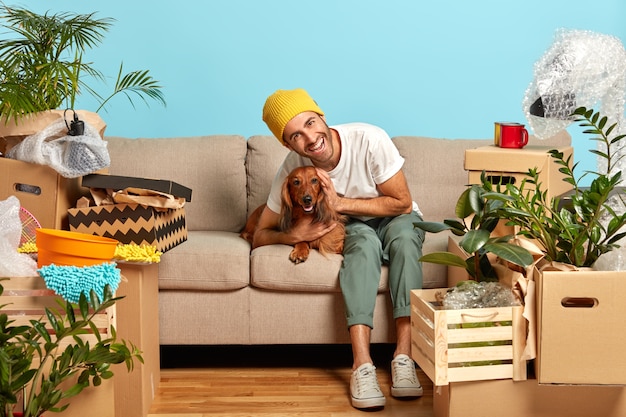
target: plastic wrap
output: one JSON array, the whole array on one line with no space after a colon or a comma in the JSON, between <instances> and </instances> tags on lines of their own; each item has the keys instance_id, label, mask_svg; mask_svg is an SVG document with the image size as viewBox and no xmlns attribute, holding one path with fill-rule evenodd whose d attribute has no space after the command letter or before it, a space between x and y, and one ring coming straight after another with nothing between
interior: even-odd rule
<instances>
[{"instance_id":1,"label":"plastic wrap","mask_svg":"<svg viewBox=\"0 0 626 417\"><path fill-rule=\"evenodd\" d=\"M626 96L626 52L620 40L613 36L588 31L559 29L556 34L554 43L534 65L534 78L526 91L523 103L523 108L530 126L536 136L540 139L546 139L566 128L572 121L569 116L575 108L583 106L590 108L600 104L602 113L624 128L624 107Z\"/></svg>"},{"instance_id":2,"label":"plastic wrap","mask_svg":"<svg viewBox=\"0 0 626 417\"><path fill-rule=\"evenodd\" d=\"M507 307L521 304L514 295L511 288L496 282L485 282L465 281L454 287L449 289L444 298L442 304L445 309L465 309L476 308L499 307Z\"/></svg>"},{"instance_id":3,"label":"plastic wrap","mask_svg":"<svg viewBox=\"0 0 626 417\"><path fill-rule=\"evenodd\" d=\"M24 277L37 275L37 266L35 260L28 255L18 252L22 230L22 225L19 214L20 206L19 200L15 196L11 196L6 200L0 201L0 277Z\"/></svg>"},{"instance_id":4,"label":"plastic wrap","mask_svg":"<svg viewBox=\"0 0 626 417\"><path fill-rule=\"evenodd\" d=\"M26 138L10 150L7 157L33 163L50 166L63 176L67 178L75 178L95 172L110 165L110 158L106 142L102 140L97 130L86 122L84 126L84 134L75 136L63 135L67 130L65 119L59 119L44 129Z\"/></svg>"}]
</instances>

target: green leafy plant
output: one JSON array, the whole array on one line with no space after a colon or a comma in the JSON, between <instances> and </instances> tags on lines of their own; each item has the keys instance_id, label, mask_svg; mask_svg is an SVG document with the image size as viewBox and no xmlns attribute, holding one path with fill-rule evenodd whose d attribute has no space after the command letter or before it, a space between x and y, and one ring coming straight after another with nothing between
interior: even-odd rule
<instances>
[{"instance_id":1,"label":"green leafy plant","mask_svg":"<svg viewBox=\"0 0 626 417\"><path fill-rule=\"evenodd\" d=\"M25 114L60 108L74 108L76 97L85 91L95 97L100 103L98 111L114 96L121 93L127 97L134 107L132 96L138 96L147 103L146 97L165 104L165 100L159 82L153 79L147 70L131 72L123 76L123 63L120 67L113 93L107 97L103 97L85 81L95 80L104 82L105 76L90 63L84 60L84 55L87 50L98 46L113 23L112 18L96 18L95 13L85 14L62 13L52 14L47 13L40 15L24 8L1 5L0 12L1 26L16 35L13 39L0 39L0 116L17 120Z\"/></svg>"},{"instance_id":2,"label":"green leafy plant","mask_svg":"<svg viewBox=\"0 0 626 417\"><path fill-rule=\"evenodd\" d=\"M471 256L466 259L449 252L435 252L421 256L420 261L435 263L464 268L475 281L497 281L497 277L489 259L490 253L507 261L524 267L530 265L533 261L532 255L525 249L510 242L514 235L498 236L491 236L500 220L499 211L504 204L503 199L491 198L492 193L491 184L483 172L481 176L482 185L471 185L460 195L455 208L455 213L459 219L446 219L443 223L423 221L414 223L414 226L432 233L437 233L447 230L458 236L463 236L458 245Z\"/></svg>"},{"instance_id":3,"label":"green leafy plant","mask_svg":"<svg viewBox=\"0 0 626 417\"><path fill-rule=\"evenodd\" d=\"M564 180L573 186L570 206L561 204L561 198L553 198L549 202L536 169L529 169L527 176L519 185L507 184L504 192L490 195L503 203L499 211L499 216L508 220L508 224L519 227L521 234L536 241L541 247L547 260L570 264L580 267L590 267L601 255L618 247L618 241L626 235L622 230L626 223L626 213L619 214L611 207L610 196L619 199L623 204L623 195L617 188L621 180L621 171L613 172L620 159L617 152L626 135L622 134L615 135L616 123L610 124L607 118L592 109L580 107L573 114L577 123L584 128L583 133L591 135L591 139L601 143L600 149L595 149L590 151L606 162L606 173L586 171L581 177L576 178L574 173L577 163L572 166L571 156L565 159L563 153L553 150L549 153L559 166L559 171L564 174ZM593 176L590 187L579 187L580 180L587 175Z\"/></svg>"},{"instance_id":4,"label":"green leafy plant","mask_svg":"<svg viewBox=\"0 0 626 417\"><path fill-rule=\"evenodd\" d=\"M0 417L12 417L14 407L23 394L24 407L23 416L28 417L40 416L44 411L61 412L68 407L70 403L61 404L65 400L78 394L91 384L98 387L104 379L114 377L110 365L125 363L129 373L133 368L135 359L143 362L141 354L136 347L124 341L117 342L115 328L110 326L110 337L103 338L93 319L115 303L120 297L115 298L107 285L101 301L93 289L88 300L83 292L77 305L60 301L58 309L45 308L45 317L52 331L47 331L45 323L41 320L31 320L29 325L13 326L14 321L10 320L7 314L0 312ZM80 337L90 332L97 340L94 346ZM60 384L75 377L75 382L68 388ZM68 344L65 348L61 348L61 342ZM0 284L0 295L5 290ZM80 315L76 317L75 308L79 311Z\"/></svg>"}]
</instances>

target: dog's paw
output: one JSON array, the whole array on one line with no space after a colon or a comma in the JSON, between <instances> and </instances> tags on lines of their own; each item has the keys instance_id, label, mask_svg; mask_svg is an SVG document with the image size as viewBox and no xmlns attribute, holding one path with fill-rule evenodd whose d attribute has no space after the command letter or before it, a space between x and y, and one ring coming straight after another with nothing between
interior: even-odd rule
<instances>
[{"instance_id":1,"label":"dog's paw","mask_svg":"<svg viewBox=\"0 0 626 417\"><path fill-rule=\"evenodd\" d=\"M310 250L308 245L304 244L297 244L291 252L289 256L289 259L296 264L298 264L306 261L308 258Z\"/></svg>"}]
</instances>

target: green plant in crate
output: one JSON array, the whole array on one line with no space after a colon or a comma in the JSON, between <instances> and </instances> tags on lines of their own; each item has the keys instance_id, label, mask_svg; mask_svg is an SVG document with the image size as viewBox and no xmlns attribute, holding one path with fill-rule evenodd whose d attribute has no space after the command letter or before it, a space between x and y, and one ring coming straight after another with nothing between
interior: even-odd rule
<instances>
[{"instance_id":1,"label":"green plant in crate","mask_svg":"<svg viewBox=\"0 0 626 417\"><path fill-rule=\"evenodd\" d=\"M504 198L493 198L494 190L492 184L482 172L480 185L475 184L468 187L461 195L457 201L455 213L459 219L447 219L442 222L420 221L413 225L433 234L448 230L458 236L463 236L458 245L470 255L466 260L449 252L436 252L422 256L419 261L429 262L464 268L474 280L481 282L486 281L497 281L497 277L489 259L489 254L495 255L507 261L524 267L530 265L533 261L532 255L524 248L509 242L514 235L498 236L491 236L500 220L499 211L504 204Z\"/></svg>"},{"instance_id":2,"label":"green plant in crate","mask_svg":"<svg viewBox=\"0 0 626 417\"><path fill-rule=\"evenodd\" d=\"M0 115L8 120L10 118L18 119L26 114L60 108L74 108L75 98L83 92L87 92L96 98L100 104L98 111L114 96L121 93L127 97L134 107L132 95L138 96L147 103L146 97L166 104L158 81L154 80L147 70L133 71L123 75L123 65L120 66L113 93L106 97L102 96L85 81L104 81L105 76L90 63L84 60L85 51L99 46L114 20L110 18L95 19L95 13L87 14L60 13L39 15L25 8L2 5L0 9L0 18L3 27L17 36L13 38L0 39Z\"/></svg>"},{"instance_id":3,"label":"green plant in crate","mask_svg":"<svg viewBox=\"0 0 626 417\"><path fill-rule=\"evenodd\" d=\"M136 347L124 341L117 342L114 326L110 327L110 338L103 338L93 319L115 303L120 297L115 298L106 285L102 301L93 289L88 300L83 292L77 305L66 302L59 301L59 309L45 309L46 318L52 331L47 330L43 320L31 320L28 325L13 326L13 322L5 312L0 313L0 417L13 417L13 410L23 394L24 405L23 417L36 417L46 411L59 412L65 410L70 404L59 405L62 401L74 396L90 385L99 386L103 380L113 377L110 365L125 363L129 373L133 368L135 359L143 362L141 354ZM91 333L98 341L92 346L88 341L84 341L80 335ZM76 377L74 383L68 388L61 387L62 383ZM0 283L0 296L5 289ZM60 349L62 342L67 343L67 347ZM75 307L80 315L76 316Z\"/></svg>"},{"instance_id":4,"label":"green plant in crate","mask_svg":"<svg viewBox=\"0 0 626 417\"><path fill-rule=\"evenodd\" d=\"M599 256L619 247L618 241L626 235L622 230L626 223L626 213L618 213L611 205L610 200L612 196L623 204L624 195L618 186L622 179L621 172L616 167L621 158L617 150L623 146L624 134L614 134L617 123L610 124L607 118L594 110L580 107L573 114L577 123L584 128L583 133L590 135L592 140L600 143L602 147L590 151L606 162L606 173L586 171L581 177L576 178L574 173L577 163L572 166L571 156L565 160L563 154L555 150L549 152L560 167L559 171L564 174L564 180L573 186L570 206L561 204L561 199L557 198L548 201L543 185L538 179L537 169L530 169L519 186L508 184L504 192L490 196L504 203L498 210L500 217L508 220L508 224L518 226L521 234L536 241L541 247L547 260L565 263L580 267L591 267ZM593 176L590 187L580 187L580 180L587 175Z\"/></svg>"}]
</instances>

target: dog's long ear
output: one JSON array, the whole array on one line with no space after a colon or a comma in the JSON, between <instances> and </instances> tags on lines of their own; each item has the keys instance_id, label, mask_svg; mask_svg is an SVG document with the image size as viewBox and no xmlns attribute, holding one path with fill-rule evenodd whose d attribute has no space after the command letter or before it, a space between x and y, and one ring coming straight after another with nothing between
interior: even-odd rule
<instances>
[{"instance_id":1,"label":"dog's long ear","mask_svg":"<svg viewBox=\"0 0 626 417\"><path fill-rule=\"evenodd\" d=\"M292 221L293 204L291 200L289 189L289 176L285 178L282 186L281 195L281 202L280 225L280 230L285 231L290 228Z\"/></svg>"},{"instance_id":2,"label":"dog's long ear","mask_svg":"<svg viewBox=\"0 0 626 417\"><path fill-rule=\"evenodd\" d=\"M320 190L317 201L316 217L318 222L328 223L335 220L335 211L330 205L327 197L322 188L320 186Z\"/></svg>"}]
</instances>

